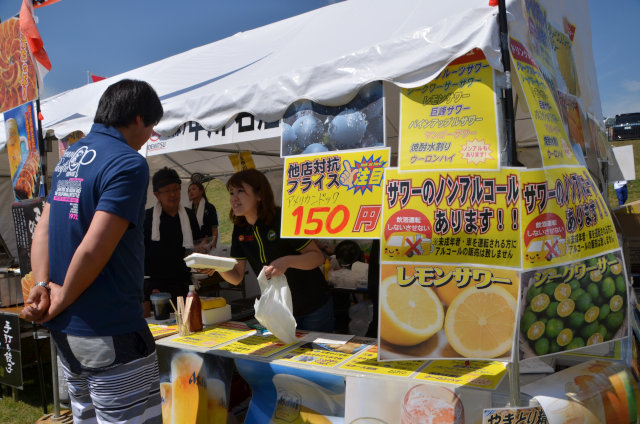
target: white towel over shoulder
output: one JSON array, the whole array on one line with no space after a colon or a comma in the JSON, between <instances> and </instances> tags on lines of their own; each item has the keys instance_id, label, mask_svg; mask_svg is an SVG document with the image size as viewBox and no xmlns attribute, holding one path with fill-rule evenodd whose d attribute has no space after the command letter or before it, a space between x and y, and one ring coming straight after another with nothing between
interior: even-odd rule
<instances>
[{"instance_id":1,"label":"white towel over shoulder","mask_svg":"<svg viewBox=\"0 0 640 424\"><path fill-rule=\"evenodd\" d=\"M182 246L187 249L193 249L194 246L190 223L186 210L181 204L178 211L178 212L183 240ZM152 228L151 241L160 241L160 218L162 211L161 203L157 201L153 209L152 222Z\"/></svg>"}]
</instances>

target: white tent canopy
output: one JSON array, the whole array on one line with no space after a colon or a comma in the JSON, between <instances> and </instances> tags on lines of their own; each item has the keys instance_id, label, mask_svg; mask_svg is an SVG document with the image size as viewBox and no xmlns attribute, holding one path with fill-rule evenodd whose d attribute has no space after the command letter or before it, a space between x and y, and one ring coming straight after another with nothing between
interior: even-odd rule
<instances>
[{"instance_id":1,"label":"white tent canopy","mask_svg":"<svg viewBox=\"0 0 640 424\"><path fill-rule=\"evenodd\" d=\"M444 2L417 0L348 0L214 42L104 80L62 93L42 101L43 128L61 138L76 130L89 132L100 96L108 85L124 78L143 79L154 87L161 98L165 114L154 130L164 137L172 137L181 126L194 121L207 130L217 130L230 123L240 112L248 112L264 122L277 121L295 100L306 99L328 105L344 104L353 98L361 87L372 81L385 82L386 138L390 146L397 144L399 105L399 87L417 87L434 79L448 63L475 48L482 49L491 66L502 71L497 18L498 8L489 5L489 0L451 0ZM152 172L162 166L174 167L185 179L192 173L223 175L233 172L228 156L231 151L251 150L258 169L278 169L284 163L279 157L279 137L273 136L239 144L232 140L203 143L202 148L148 157ZM580 97L584 111L602 122L602 116L592 51L588 3L577 7L571 0L537 0L546 9L548 22L561 29L565 18L577 27L572 49L581 89ZM507 0L509 33L527 45L528 23L520 0ZM516 136L519 144L537 140L521 96L516 107ZM8 159L0 160L0 175L8 175Z\"/></svg>"},{"instance_id":2,"label":"white tent canopy","mask_svg":"<svg viewBox=\"0 0 640 424\"><path fill-rule=\"evenodd\" d=\"M265 121L276 121L291 103L302 98L329 105L346 104L364 84L377 80L389 81L404 87L422 85L437 75L448 62L476 47L482 48L493 66L499 67L499 47L496 18L497 8L488 6L486 0L459 0L444 2L427 2L419 0L351 0L339 3L233 36L165 59L137 69L58 95L43 102L44 126L55 130L56 136L60 138L75 130L88 131L100 96L108 85L123 78L144 79L155 88L163 103L166 114L155 130L165 136L171 135L184 122L196 121L206 129L218 129L240 112L248 112Z\"/></svg>"}]
</instances>

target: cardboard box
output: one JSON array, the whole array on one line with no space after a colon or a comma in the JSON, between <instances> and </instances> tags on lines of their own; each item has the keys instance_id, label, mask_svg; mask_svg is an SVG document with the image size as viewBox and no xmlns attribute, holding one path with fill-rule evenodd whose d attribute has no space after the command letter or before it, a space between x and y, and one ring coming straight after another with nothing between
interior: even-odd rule
<instances>
[{"instance_id":1,"label":"cardboard box","mask_svg":"<svg viewBox=\"0 0 640 424\"><path fill-rule=\"evenodd\" d=\"M614 210L614 215L613 219L616 226L616 230L622 235L622 243L625 259L632 274L640 274L640 201L635 201L622 206Z\"/></svg>"}]
</instances>

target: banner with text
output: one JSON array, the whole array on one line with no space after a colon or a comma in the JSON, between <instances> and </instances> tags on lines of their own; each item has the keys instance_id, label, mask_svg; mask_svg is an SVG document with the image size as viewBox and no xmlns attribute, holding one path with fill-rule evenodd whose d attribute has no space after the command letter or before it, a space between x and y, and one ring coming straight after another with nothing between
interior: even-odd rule
<instances>
[{"instance_id":1,"label":"banner with text","mask_svg":"<svg viewBox=\"0 0 640 424\"><path fill-rule=\"evenodd\" d=\"M401 263L382 263L381 270L379 321L379 360L435 359L440 358L473 358L477 359L500 358L508 359L513 345L517 312L517 300L520 281L519 271L492 266Z\"/></svg>"},{"instance_id":2,"label":"banner with text","mask_svg":"<svg viewBox=\"0 0 640 424\"><path fill-rule=\"evenodd\" d=\"M389 168L385 174L385 184L381 260L404 262L431 262L493 264L516 267L520 267L520 233L519 202L520 190L518 170L504 168L499 172L401 172L396 168Z\"/></svg>"},{"instance_id":3,"label":"banner with text","mask_svg":"<svg viewBox=\"0 0 640 424\"><path fill-rule=\"evenodd\" d=\"M192 121L183 124L171 137L162 137L154 132L141 151L145 151L147 156L163 154L174 152L228 144L268 139L279 139L281 131L279 121L268 123L257 119L249 113L243 112L238 114L234 120L226 124L222 129L210 131L202 127L199 123Z\"/></svg>"},{"instance_id":4,"label":"banner with text","mask_svg":"<svg viewBox=\"0 0 640 424\"><path fill-rule=\"evenodd\" d=\"M515 66L515 71L522 86L526 101L531 114L540 148L544 166L569 165L578 165L579 163L574 153L568 136L565 130L558 106L554 97L554 93L550 89L547 82L531 56L524 46L514 38L510 38L510 47Z\"/></svg>"},{"instance_id":5,"label":"banner with text","mask_svg":"<svg viewBox=\"0 0 640 424\"><path fill-rule=\"evenodd\" d=\"M629 336L627 275L620 249L612 252L576 261L563 265L528 271L521 276L523 285L520 314L520 328L519 337L521 358L546 355L585 347Z\"/></svg>"},{"instance_id":6,"label":"banner with text","mask_svg":"<svg viewBox=\"0 0 640 424\"><path fill-rule=\"evenodd\" d=\"M0 50L3 56L2 71L2 77L0 77L0 113L7 111L37 98L37 83L35 65L26 37L21 32L18 18L10 18L0 24Z\"/></svg>"},{"instance_id":7,"label":"banner with text","mask_svg":"<svg viewBox=\"0 0 640 424\"><path fill-rule=\"evenodd\" d=\"M36 108L34 102L30 102L4 112L5 128L7 139L7 149L15 200L24 200L39 196L44 196L44 188L40 184L41 164L37 131L37 123Z\"/></svg>"},{"instance_id":8,"label":"banner with text","mask_svg":"<svg viewBox=\"0 0 640 424\"><path fill-rule=\"evenodd\" d=\"M527 269L554 264L565 263L611 250L619 247L613 222L603 198L594 182L585 168L579 168L521 171L522 202L520 208L522 215L522 226L523 268Z\"/></svg>"},{"instance_id":9,"label":"banner with text","mask_svg":"<svg viewBox=\"0 0 640 424\"><path fill-rule=\"evenodd\" d=\"M477 169L498 170L500 166L495 105L496 105L493 71L481 50L474 50L466 55L452 62L436 79L421 87L402 90L399 154L399 166L400 170Z\"/></svg>"},{"instance_id":10,"label":"banner with text","mask_svg":"<svg viewBox=\"0 0 640 424\"><path fill-rule=\"evenodd\" d=\"M377 238L380 234L380 222L384 175L384 170L388 166L390 155L389 147L380 149L351 151L311 156L290 156L285 158L285 172L283 188L282 215L294 218L283 220L281 237L293 238L301 237L336 238Z\"/></svg>"}]
</instances>

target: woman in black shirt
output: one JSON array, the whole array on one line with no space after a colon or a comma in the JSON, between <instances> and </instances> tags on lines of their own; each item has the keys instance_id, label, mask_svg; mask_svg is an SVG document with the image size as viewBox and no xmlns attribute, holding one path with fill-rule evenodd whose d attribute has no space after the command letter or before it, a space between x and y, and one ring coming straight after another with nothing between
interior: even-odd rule
<instances>
[{"instance_id":1,"label":"woman in black shirt","mask_svg":"<svg viewBox=\"0 0 640 424\"><path fill-rule=\"evenodd\" d=\"M239 261L232 270L220 273L227 282L236 285L243 281L247 260L257 276L263 268L267 278L285 274L292 294L293 312L299 329L328 332L333 332L333 306L323 274L319 267L324 261L324 256L313 240L280 238L281 212L275 205L273 193L267 178L259 171L251 169L236 173L227 182L231 206L230 217L234 225L230 255Z\"/></svg>"}]
</instances>

